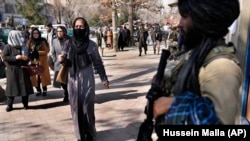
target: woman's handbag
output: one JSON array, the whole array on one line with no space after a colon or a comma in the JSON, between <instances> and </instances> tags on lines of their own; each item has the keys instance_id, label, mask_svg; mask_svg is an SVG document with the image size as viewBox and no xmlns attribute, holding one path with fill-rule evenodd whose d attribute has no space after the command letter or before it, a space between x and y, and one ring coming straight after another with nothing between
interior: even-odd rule
<instances>
[{"instance_id":1,"label":"woman's handbag","mask_svg":"<svg viewBox=\"0 0 250 141\"><path fill-rule=\"evenodd\" d=\"M56 81L60 83L66 84L68 80L68 67L66 66L62 66L57 75Z\"/></svg>"},{"instance_id":2,"label":"woman's handbag","mask_svg":"<svg viewBox=\"0 0 250 141\"><path fill-rule=\"evenodd\" d=\"M51 70L54 70L54 63L51 55L49 55L48 58L48 63Z\"/></svg>"},{"instance_id":3,"label":"woman's handbag","mask_svg":"<svg viewBox=\"0 0 250 141\"><path fill-rule=\"evenodd\" d=\"M44 67L43 67L39 65L30 65L26 66L23 66L21 67L27 69L30 75L30 76L37 75L41 75L44 71Z\"/></svg>"}]
</instances>

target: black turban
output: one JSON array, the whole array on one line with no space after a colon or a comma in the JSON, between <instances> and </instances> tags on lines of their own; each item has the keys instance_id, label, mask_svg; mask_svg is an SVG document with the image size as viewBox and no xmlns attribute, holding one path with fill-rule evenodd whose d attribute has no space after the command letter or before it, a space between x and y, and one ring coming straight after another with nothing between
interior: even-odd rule
<instances>
[{"instance_id":1,"label":"black turban","mask_svg":"<svg viewBox=\"0 0 250 141\"><path fill-rule=\"evenodd\" d=\"M193 49L192 53L187 62L183 66L178 75L174 89L174 94L180 94L186 91L192 92L196 94L200 94L199 76L198 76L200 68L203 64L206 57L211 50L215 47L219 45L226 46L225 40L221 40L228 32L228 27L236 20L240 13L239 4L238 0L178 0L178 5L179 11L182 16L186 16L188 14L191 16L195 29L198 30L206 35L201 40Z\"/></svg>"},{"instance_id":2,"label":"black turban","mask_svg":"<svg viewBox=\"0 0 250 141\"><path fill-rule=\"evenodd\" d=\"M236 20L239 15L240 11L239 1L237 0L178 0L178 5L179 11L181 15L189 14L191 17L196 28L207 35L207 36L216 38L223 37L228 33L228 27Z\"/></svg>"}]
</instances>

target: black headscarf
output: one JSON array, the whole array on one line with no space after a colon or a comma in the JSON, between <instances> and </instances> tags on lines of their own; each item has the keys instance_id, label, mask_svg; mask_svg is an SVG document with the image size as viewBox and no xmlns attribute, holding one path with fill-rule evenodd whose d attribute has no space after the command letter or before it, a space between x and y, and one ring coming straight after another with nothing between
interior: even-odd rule
<instances>
[{"instance_id":1,"label":"black headscarf","mask_svg":"<svg viewBox=\"0 0 250 141\"><path fill-rule=\"evenodd\" d=\"M41 37L41 33L38 28L34 28L31 32L31 41L29 45L28 44L29 48L29 56L31 60L36 59L38 60L39 59L39 55L38 51L40 50L42 46L42 42L45 41L45 43L47 43L46 39L45 39ZM36 32L38 33L38 38L34 38L34 37L33 33Z\"/></svg>"},{"instance_id":2,"label":"black headscarf","mask_svg":"<svg viewBox=\"0 0 250 141\"><path fill-rule=\"evenodd\" d=\"M41 33L38 28L34 28L31 32L31 41L34 43L40 43L42 40ZM35 31L38 32L38 38L34 38L33 34Z\"/></svg>"},{"instance_id":3,"label":"black headscarf","mask_svg":"<svg viewBox=\"0 0 250 141\"><path fill-rule=\"evenodd\" d=\"M70 40L70 44L71 48L69 54L69 58L72 63L72 67L70 69L70 76L74 76L75 72L76 74L77 69L85 67L91 64L91 63L87 50L89 43L89 26L87 22L84 18L80 17L79 17L75 19L73 23L73 36ZM79 29L75 28L75 24L77 20L82 20L84 24L84 29Z\"/></svg>"},{"instance_id":4,"label":"black headscarf","mask_svg":"<svg viewBox=\"0 0 250 141\"><path fill-rule=\"evenodd\" d=\"M183 66L177 78L174 90L174 94L178 94L182 93L186 91L190 91L196 94L200 94L200 88L198 76L200 67L202 66L205 59L208 54L215 46L220 45L227 45L223 39L223 38L228 32L228 27L236 20L240 13L238 0L178 0L178 5L179 11L181 15L189 14L191 17L195 28L205 35L204 36L199 44L195 45L195 46L189 59Z\"/></svg>"}]
</instances>

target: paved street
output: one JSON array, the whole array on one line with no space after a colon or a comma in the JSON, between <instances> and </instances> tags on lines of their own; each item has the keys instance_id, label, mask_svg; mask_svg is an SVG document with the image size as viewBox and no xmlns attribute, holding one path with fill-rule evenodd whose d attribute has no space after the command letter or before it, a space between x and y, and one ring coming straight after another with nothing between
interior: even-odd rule
<instances>
[{"instance_id":1,"label":"paved street","mask_svg":"<svg viewBox=\"0 0 250 141\"><path fill-rule=\"evenodd\" d=\"M96 75L96 95L95 110L97 134L97 141L135 141L138 133L138 129L145 117L143 112L146 102L145 95L150 87L150 82L157 69L160 55L154 55L153 52L152 46L149 46L148 54L138 57L138 47L133 47L125 48L126 51L116 53L107 49L104 50L104 55L103 60L110 83L110 89L103 89L98 75ZM63 93L62 89L54 88L51 86L48 87L48 94L46 97L31 95L29 102L30 109L24 111L20 96L15 99L14 110L10 112L5 112L6 105L5 101L0 102L0 141L75 141L72 122L69 105L62 102L63 97ZM0 83L3 88L5 88L6 79L0 79ZM53 79L53 72L51 72L51 76ZM152 138L156 138L154 134Z\"/></svg>"}]
</instances>

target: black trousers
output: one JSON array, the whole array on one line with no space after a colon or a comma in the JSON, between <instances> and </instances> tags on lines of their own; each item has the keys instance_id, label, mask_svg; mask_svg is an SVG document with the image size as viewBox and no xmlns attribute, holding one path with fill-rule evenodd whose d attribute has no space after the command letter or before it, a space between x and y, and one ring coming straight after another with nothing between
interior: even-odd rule
<instances>
[{"instance_id":1,"label":"black trousers","mask_svg":"<svg viewBox=\"0 0 250 141\"><path fill-rule=\"evenodd\" d=\"M139 54L143 53L142 52L142 47L144 50L145 55L147 51L147 46L139 46Z\"/></svg>"},{"instance_id":2,"label":"black trousers","mask_svg":"<svg viewBox=\"0 0 250 141\"><path fill-rule=\"evenodd\" d=\"M14 99L16 97L12 96L7 96L7 104L9 107L13 107ZM28 100L29 96L22 96L22 102L25 107L28 106Z\"/></svg>"},{"instance_id":3,"label":"black trousers","mask_svg":"<svg viewBox=\"0 0 250 141\"><path fill-rule=\"evenodd\" d=\"M67 84L61 83L61 85L64 91L64 96L67 97L68 97L68 95Z\"/></svg>"},{"instance_id":4,"label":"black trousers","mask_svg":"<svg viewBox=\"0 0 250 141\"><path fill-rule=\"evenodd\" d=\"M38 92L41 92L41 88L40 89L41 81L40 74L38 77L38 86L36 88ZM43 91L46 92L47 92L47 86L43 86L45 87L42 87Z\"/></svg>"}]
</instances>

